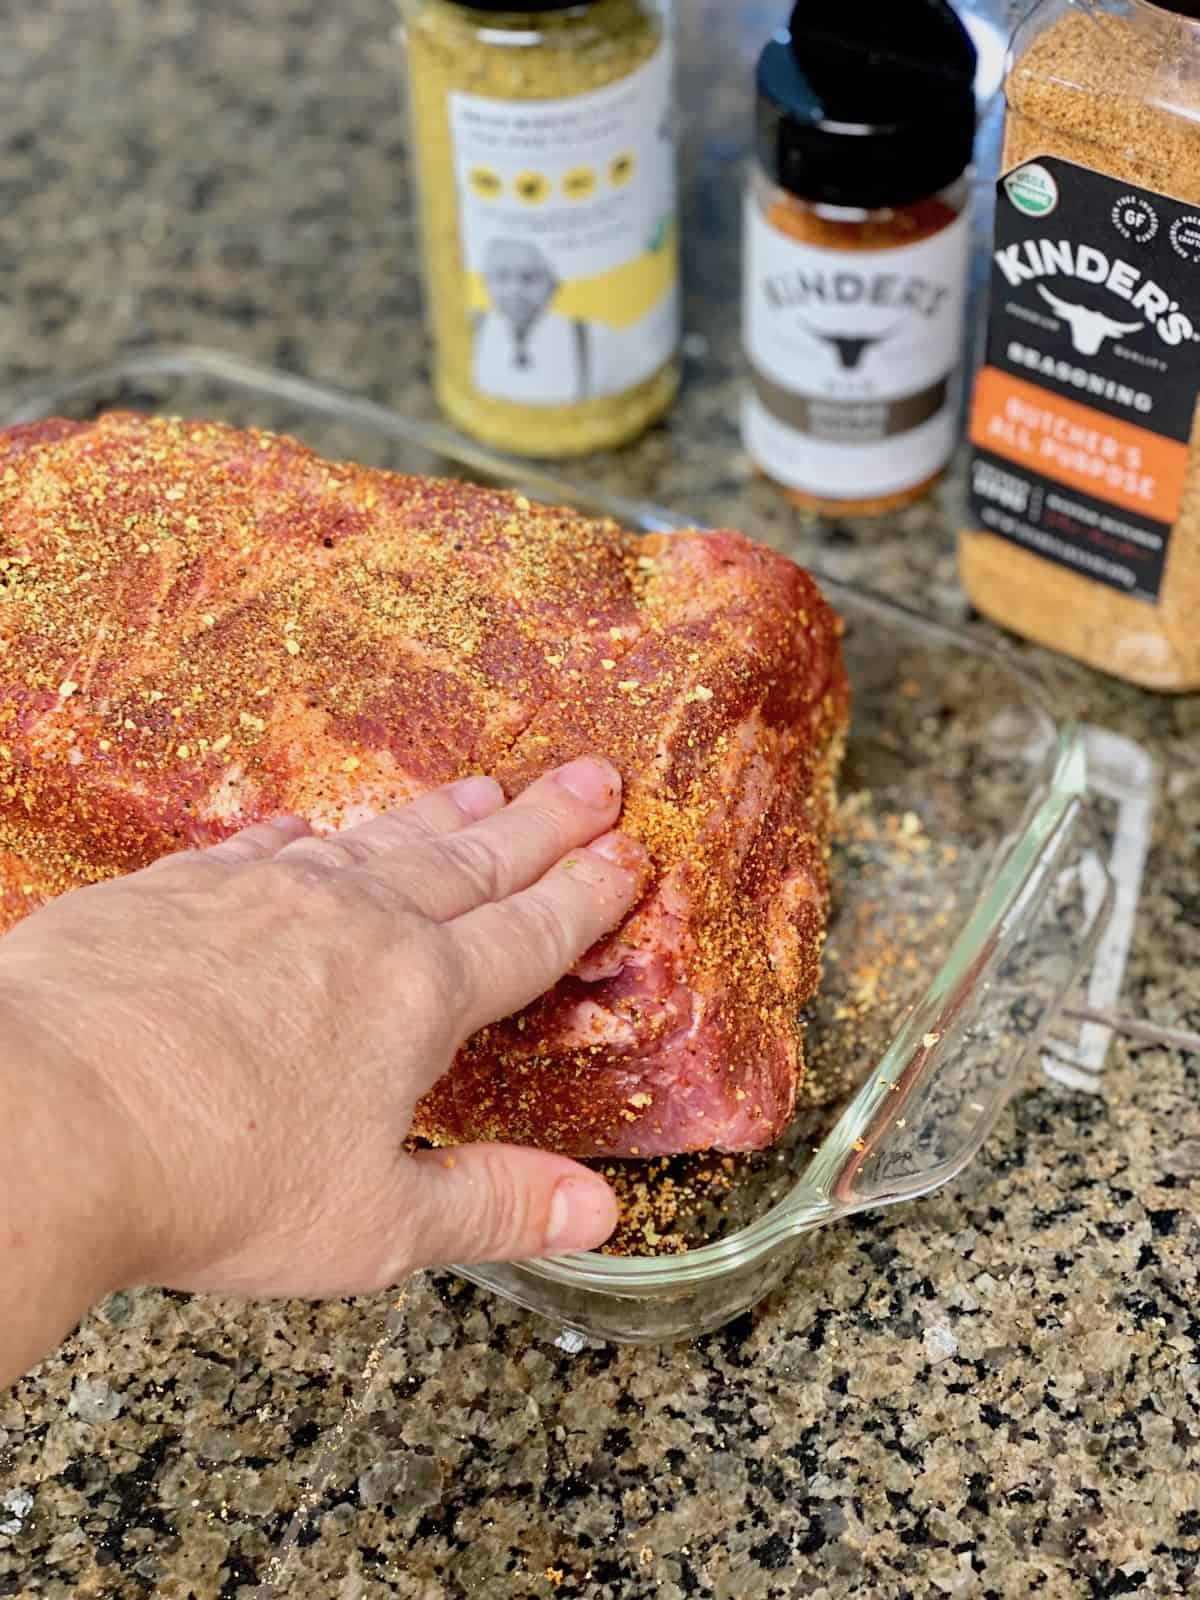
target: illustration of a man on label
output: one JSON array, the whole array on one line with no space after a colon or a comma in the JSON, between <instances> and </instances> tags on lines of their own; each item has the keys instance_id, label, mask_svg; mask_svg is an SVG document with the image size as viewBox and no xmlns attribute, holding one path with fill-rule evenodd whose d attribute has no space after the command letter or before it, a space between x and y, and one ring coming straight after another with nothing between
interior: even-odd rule
<instances>
[{"instance_id":1,"label":"illustration of a man on label","mask_svg":"<svg viewBox=\"0 0 1200 1600\"><path fill-rule=\"evenodd\" d=\"M560 285L551 264L535 243L522 239L498 237L487 243L481 269L492 307L474 318L473 381L480 391L520 402L542 405L574 404L587 398L591 390L591 337L588 323L570 319L548 309Z\"/></svg>"}]
</instances>

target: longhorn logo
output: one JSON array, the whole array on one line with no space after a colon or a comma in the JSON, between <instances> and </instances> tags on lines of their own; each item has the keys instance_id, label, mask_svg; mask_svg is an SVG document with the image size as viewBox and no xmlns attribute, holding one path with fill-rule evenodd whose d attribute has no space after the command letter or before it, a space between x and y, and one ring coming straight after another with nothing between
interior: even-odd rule
<instances>
[{"instance_id":1,"label":"longhorn logo","mask_svg":"<svg viewBox=\"0 0 1200 1600\"><path fill-rule=\"evenodd\" d=\"M1145 323L1119 323L1099 312L1065 302L1056 296L1043 285L1039 285L1039 293L1069 328L1074 349L1081 355L1093 356L1099 353L1105 340L1139 332Z\"/></svg>"},{"instance_id":2,"label":"longhorn logo","mask_svg":"<svg viewBox=\"0 0 1200 1600\"><path fill-rule=\"evenodd\" d=\"M858 370L867 352L890 339L898 329L894 328L883 334L874 336L847 336L829 334L804 322L803 327L813 337L832 347L836 351L842 371L851 372Z\"/></svg>"}]
</instances>

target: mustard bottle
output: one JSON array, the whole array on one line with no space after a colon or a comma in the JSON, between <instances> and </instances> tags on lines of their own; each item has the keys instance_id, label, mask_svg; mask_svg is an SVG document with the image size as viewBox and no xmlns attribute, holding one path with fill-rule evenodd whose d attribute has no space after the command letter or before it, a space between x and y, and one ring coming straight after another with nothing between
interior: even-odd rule
<instances>
[{"instance_id":1,"label":"mustard bottle","mask_svg":"<svg viewBox=\"0 0 1200 1600\"><path fill-rule=\"evenodd\" d=\"M614 446L637 435L667 409L678 386L679 305L677 196L671 53L659 7L650 0L524 0L523 10L455 0L400 0L406 26L409 96L427 303L432 324L435 391L451 422L485 444L519 454L556 458Z\"/></svg>"}]
</instances>

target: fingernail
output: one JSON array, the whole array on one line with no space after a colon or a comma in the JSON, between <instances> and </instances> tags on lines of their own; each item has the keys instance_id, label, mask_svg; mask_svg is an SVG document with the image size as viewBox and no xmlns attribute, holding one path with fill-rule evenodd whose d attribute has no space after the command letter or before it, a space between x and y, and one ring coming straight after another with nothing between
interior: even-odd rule
<instances>
[{"instance_id":1,"label":"fingernail","mask_svg":"<svg viewBox=\"0 0 1200 1600\"><path fill-rule=\"evenodd\" d=\"M592 852L632 873L640 873L647 864L647 854L640 842L619 831L610 831L591 843L587 848Z\"/></svg>"},{"instance_id":2,"label":"fingernail","mask_svg":"<svg viewBox=\"0 0 1200 1600\"><path fill-rule=\"evenodd\" d=\"M472 776L451 785L450 793L458 807L470 818L481 819L492 814L504 804L505 796L500 784L494 779L484 776Z\"/></svg>"},{"instance_id":3,"label":"fingernail","mask_svg":"<svg viewBox=\"0 0 1200 1600\"><path fill-rule=\"evenodd\" d=\"M573 761L558 769L554 775L556 781L577 799L594 809L606 809L619 799L621 792L621 777L612 765L598 758L584 757Z\"/></svg>"},{"instance_id":4,"label":"fingernail","mask_svg":"<svg viewBox=\"0 0 1200 1600\"><path fill-rule=\"evenodd\" d=\"M600 1179L568 1178L559 1181L553 1194L548 1218L544 1248L550 1252L591 1249L603 1243L612 1233L618 1220L615 1198L607 1183Z\"/></svg>"}]
</instances>

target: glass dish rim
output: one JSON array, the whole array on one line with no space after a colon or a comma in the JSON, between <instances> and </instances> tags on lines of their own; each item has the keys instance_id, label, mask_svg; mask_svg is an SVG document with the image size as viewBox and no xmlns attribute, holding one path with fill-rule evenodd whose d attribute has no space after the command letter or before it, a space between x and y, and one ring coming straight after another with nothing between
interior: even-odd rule
<instances>
[{"instance_id":1,"label":"glass dish rim","mask_svg":"<svg viewBox=\"0 0 1200 1600\"><path fill-rule=\"evenodd\" d=\"M579 506L641 532L666 532L700 523L656 504L580 487L566 478L477 445L440 422L419 420L334 385L293 374L216 349L183 344L141 346L117 353L110 363L61 376L50 375L21 384L0 405L0 426L52 415L54 407L124 381L159 378L205 378L287 402L394 438L468 470L504 481L534 498ZM673 1257L617 1257L591 1253L545 1257L516 1264L523 1273L568 1288L626 1298L690 1289L753 1264L799 1234L868 1205L836 1201L813 1174L836 1171L871 1110L870 1078L852 1098L788 1192L759 1218L725 1237ZM1006 866L1021 849L1042 841L1040 854L1068 817L1087 783L1082 731L1072 722L1060 722L1035 671L1002 645L978 640L961 628L827 575L815 564L809 569L831 599L900 623L910 631L992 663L1018 686L1055 748L1052 776L1042 787L1036 812L1005 858ZM926 990L930 995L960 958L963 943L976 925L990 933L1000 916L999 909L984 917L985 895L961 929L947 959ZM487 1266L455 1265L456 1273L491 1288ZM947 1182L950 1173L896 1198L913 1198ZM905 1036L902 1023L883 1059L888 1061ZM974 1155L985 1129L955 1170ZM978 933L970 950L983 943ZM871 1207L889 1203L876 1197Z\"/></svg>"}]
</instances>

